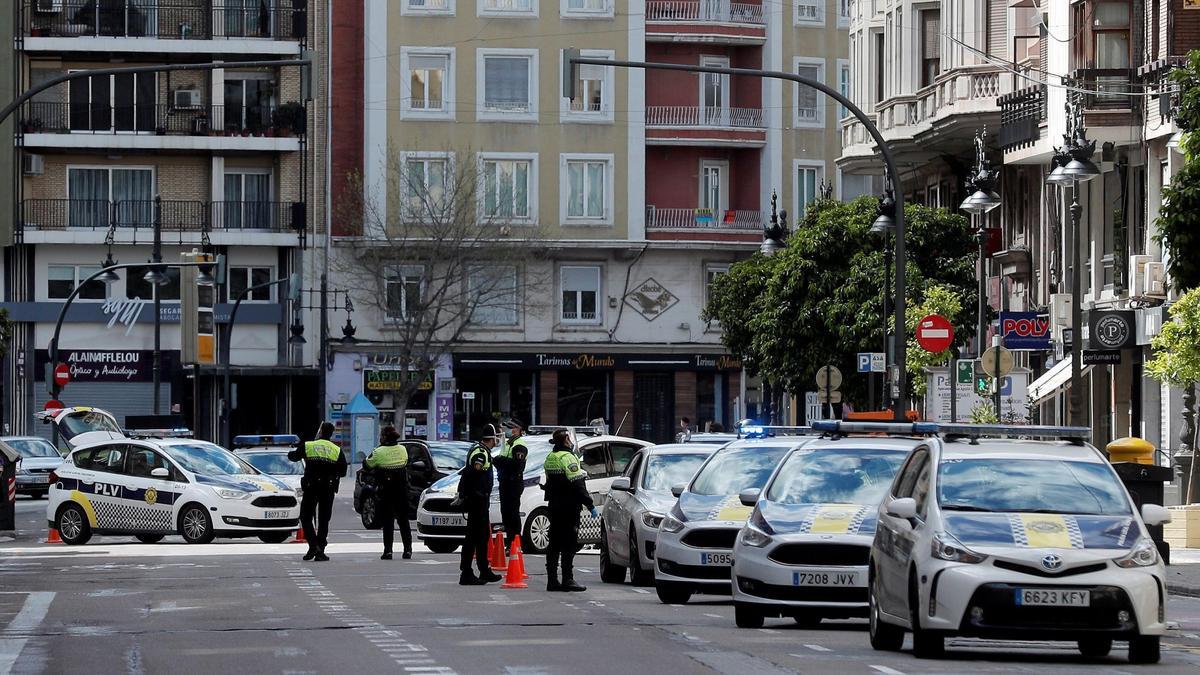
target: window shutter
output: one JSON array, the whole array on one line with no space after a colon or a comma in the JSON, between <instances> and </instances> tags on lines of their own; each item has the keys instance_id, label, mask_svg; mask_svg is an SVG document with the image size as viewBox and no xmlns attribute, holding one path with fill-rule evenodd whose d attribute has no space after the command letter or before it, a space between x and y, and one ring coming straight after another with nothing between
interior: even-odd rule
<instances>
[{"instance_id":1,"label":"window shutter","mask_svg":"<svg viewBox=\"0 0 1200 675\"><path fill-rule=\"evenodd\" d=\"M988 55L1008 59L1008 41L1007 18L1008 0L988 0L988 17L987 36L988 42L987 49Z\"/></svg>"},{"instance_id":2,"label":"window shutter","mask_svg":"<svg viewBox=\"0 0 1200 675\"><path fill-rule=\"evenodd\" d=\"M445 70L447 58L443 56L421 55L414 55L409 57L409 65L412 70Z\"/></svg>"},{"instance_id":3,"label":"window shutter","mask_svg":"<svg viewBox=\"0 0 1200 675\"><path fill-rule=\"evenodd\" d=\"M940 59L941 32L940 27L940 12L936 10L929 10L922 12L923 34L923 59Z\"/></svg>"}]
</instances>

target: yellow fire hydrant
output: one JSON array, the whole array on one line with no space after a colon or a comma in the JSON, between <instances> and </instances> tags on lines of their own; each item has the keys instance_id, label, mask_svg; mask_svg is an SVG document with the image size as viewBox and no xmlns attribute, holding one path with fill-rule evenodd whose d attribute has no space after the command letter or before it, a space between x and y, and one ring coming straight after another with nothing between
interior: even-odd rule
<instances>
[{"instance_id":1,"label":"yellow fire hydrant","mask_svg":"<svg viewBox=\"0 0 1200 675\"><path fill-rule=\"evenodd\" d=\"M1130 462L1148 465L1155 465L1155 460L1154 454L1156 449L1154 445L1143 439L1135 437L1127 437L1112 441L1105 447L1111 463Z\"/></svg>"}]
</instances>

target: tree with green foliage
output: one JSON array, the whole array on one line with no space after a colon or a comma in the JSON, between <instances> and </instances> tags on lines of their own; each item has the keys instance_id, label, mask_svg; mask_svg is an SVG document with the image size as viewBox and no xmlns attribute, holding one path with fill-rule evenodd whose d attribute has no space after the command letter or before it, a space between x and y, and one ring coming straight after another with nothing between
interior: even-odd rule
<instances>
[{"instance_id":1,"label":"tree with green foliage","mask_svg":"<svg viewBox=\"0 0 1200 675\"><path fill-rule=\"evenodd\" d=\"M847 375L842 390L847 399L862 406L867 394L866 378L854 376L857 352L880 351L885 345L882 293L885 283L883 240L869 230L876 216L874 198L862 197L848 203L822 198L808 205L803 221L789 239L784 250L769 258L759 255L731 266L730 272L715 280L703 318L720 321L725 347L744 358L751 371L795 394L812 387L817 368L833 363ZM975 307L975 241L965 217L917 205L906 205L908 264L906 274L909 306L923 301L933 286L945 286L967 308ZM964 309L948 317L955 327L956 345L962 345L973 333L973 312Z\"/></svg>"},{"instance_id":2,"label":"tree with green foliage","mask_svg":"<svg viewBox=\"0 0 1200 675\"><path fill-rule=\"evenodd\" d=\"M1200 129L1200 51L1191 51L1184 66L1173 69L1168 76L1178 90L1178 106L1175 111L1175 122L1183 132L1179 148L1184 156L1184 163L1168 185L1163 186L1161 192L1163 202L1156 225L1158 231L1154 238L1169 251L1168 270L1171 281L1176 288L1183 291L1200 286L1200 141L1195 132Z\"/></svg>"},{"instance_id":3,"label":"tree with green foliage","mask_svg":"<svg viewBox=\"0 0 1200 675\"><path fill-rule=\"evenodd\" d=\"M1160 332L1152 340L1153 357L1145 364L1145 372L1149 377L1172 386L1185 389L1184 403L1186 408L1194 397L1190 390L1200 379L1200 288L1193 288L1182 295L1169 309L1171 321L1164 323ZM1200 492L1197 487L1197 462L1192 461L1189 495L1185 495L1185 503L1192 503ZM1194 448L1194 439L1189 439L1184 445ZM1190 416L1191 410L1185 410L1185 417ZM1191 422L1189 418L1185 423L1185 430Z\"/></svg>"},{"instance_id":4,"label":"tree with green foliage","mask_svg":"<svg viewBox=\"0 0 1200 675\"><path fill-rule=\"evenodd\" d=\"M930 286L926 291L922 301L908 308L906 315L907 336L909 336L906 353L906 365L910 378L914 395L920 397L925 395L927 386L925 369L943 365L949 360L952 354L952 348L936 353L925 351L917 342L915 337L918 324L923 317L936 314L945 317L957 317L962 315L963 309L959 294L951 287L941 284Z\"/></svg>"}]
</instances>

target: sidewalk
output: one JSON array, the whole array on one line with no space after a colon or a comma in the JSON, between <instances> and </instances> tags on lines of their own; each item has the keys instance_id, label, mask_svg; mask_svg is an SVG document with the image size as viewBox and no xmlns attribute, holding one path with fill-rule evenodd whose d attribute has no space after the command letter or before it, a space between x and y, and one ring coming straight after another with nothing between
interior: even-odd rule
<instances>
[{"instance_id":1,"label":"sidewalk","mask_svg":"<svg viewBox=\"0 0 1200 675\"><path fill-rule=\"evenodd\" d=\"M1200 549L1173 548L1170 553L1171 563L1166 569L1166 580L1168 592L1175 595L1181 595L1195 597L1200 597Z\"/></svg>"}]
</instances>

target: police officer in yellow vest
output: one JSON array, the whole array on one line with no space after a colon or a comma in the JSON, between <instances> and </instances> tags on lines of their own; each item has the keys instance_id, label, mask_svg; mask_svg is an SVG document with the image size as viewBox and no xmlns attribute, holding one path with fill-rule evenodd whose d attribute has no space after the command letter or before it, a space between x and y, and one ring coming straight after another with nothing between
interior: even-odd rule
<instances>
[{"instance_id":1,"label":"police officer in yellow vest","mask_svg":"<svg viewBox=\"0 0 1200 675\"><path fill-rule=\"evenodd\" d=\"M365 467L374 471L378 513L383 525L383 537L384 551L380 559L392 560L394 526L399 522L403 549L402 559L410 559L412 555L412 539L409 521L408 476L407 472L408 456L406 447L399 443L401 437L394 426L388 425L381 430L380 447L375 448L363 463Z\"/></svg>"},{"instance_id":2,"label":"police officer in yellow vest","mask_svg":"<svg viewBox=\"0 0 1200 675\"><path fill-rule=\"evenodd\" d=\"M305 469L301 484L303 491L300 512L301 523L309 548L303 560L329 561L325 551L334 496L338 489L340 478L346 476L347 462L339 446L331 441L336 428L331 422L322 422L319 428L317 440L299 443L287 456L293 461L305 461ZM314 515L317 522L314 528Z\"/></svg>"},{"instance_id":3,"label":"police officer in yellow vest","mask_svg":"<svg viewBox=\"0 0 1200 675\"><path fill-rule=\"evenodd\" d=\"M462 471L458 487L458 499L467 522L460 562L460 585L481 585L502 579L490 567L488 555L488 538L490 529L489 506L494 481L491 450L503 439L494 425L487 425L483 436L468 452L466 464ZM472 559L480 572L477 578L472 571Z\"/></svg>"},{"instance_id":4,"label":"police officer in yellow vest","mask_svg":"<svg viewBox=\"0 0 1200 675\"><path fill-rule=\"evenodd\" d=\"M552 436L552 450L544 462L546 477L545 490L550 512L550 541L546 553L548 591L585 591L586 587L577 584L573 577L573 561L578 544L578 530L580 523L581 509L586 508L593 516L597 516L594 504L586 486L586 474L580 469L579 458L573 453L573 442L567 429L558 429ZM558 567L561 558L562 582L558 581Z\"/></svg>"},{"instance_id":5,"label":"police officer in yellow vest","mask_svg":"<svg viewBox=\"0 0 1200 675\"><path fill-rule=\"evenodd\" d=\"M499 492L501 515L505 531L506 548L510 548L514 538L519 535L521 530L520 503L524 488L524 475L528 453L528 448L523 436L524 424L514 417L504 422L506 441L501 451L493 459L497 474L497 485Z\"/></svg>"}]
</instances>

